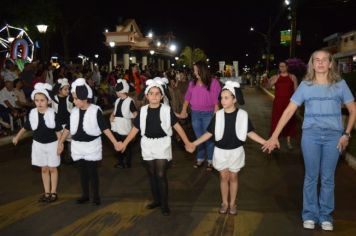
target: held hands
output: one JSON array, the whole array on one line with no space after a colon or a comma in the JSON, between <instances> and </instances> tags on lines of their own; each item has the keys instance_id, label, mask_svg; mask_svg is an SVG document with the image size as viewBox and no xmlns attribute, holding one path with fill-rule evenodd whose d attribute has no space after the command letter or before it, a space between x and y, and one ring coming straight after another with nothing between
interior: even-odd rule
<instances>
[{"instance_id":1,"label":"held hands","mask_svg":"<svg viewBox=\"0 0 356 236\"><path fill-rule=\"evenodd\" d=\"M18 139L19 138L15 137L12 139L12 143L15 145L17 145L18 141Z\"/></svg>"},{"instance_id":2,"label":"held hands","mask_svg":"<svg viewBox=\"0 0 356 236\"><path fill-rule=\"evenodd\" d=\"M342 153L346 148L348 144L349 140L349 138L343 135L342 135L339 140L338 145L337 143L337 147L340 153Z\"/></svg>"},{"instance_id":3,"label":"held hands","mask_svg":"<svg viewBox=\"0 0 356 236\"><path fill-rule=\"evenodd\" d=\"M263 152L269 151L267 152L270 153L276 148L280 149L280 144L277 138L272 137L264 143L261 149L262 149Z\"/></svg>"},{"instance_id":4,"label":"held hands","mask_svg":"<svg viewBox=\"0 0 356 236\"><path fill-rule=\"evenodd\" d=\"M188 113L186 112L181 111L183 112L179 113L175 113L175 115L178 117L176 118L182 119L186 119L188 117Z\"/></svg>"},{"instance_id":5,"label":"held hands","mask_svg":"<svg viewBox=\"0 0 356 236\"><path fill-rule=\"evenodd\" d=\"M185 147L186 151L192 153L195 151L196 147L197 146L193 145L195 144L190 142L186 144Z\"/></svg>"},{"instance_id":6,"label":"held hands","mask_svg":"<svg viewBox=\"0 0 356 236\"><path fill-rule=\"evenodd\" d=\"M124 152L126 148L126 146L122 143L124 142L119 141L121 142L116 142L115 146L115 150L119 152Z\"/></svg>"}]
</instances>

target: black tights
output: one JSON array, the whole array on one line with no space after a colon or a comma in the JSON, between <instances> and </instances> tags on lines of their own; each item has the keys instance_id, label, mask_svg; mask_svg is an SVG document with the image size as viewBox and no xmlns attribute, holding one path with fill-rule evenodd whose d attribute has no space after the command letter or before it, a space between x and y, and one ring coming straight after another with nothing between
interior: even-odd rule
<instances>
[{"instance_id":1,"label":"black tights","mask_svg":"<svg viewBox=\"0 0 356 236\"><path fill-rule=\"evenodd\" d=\"M82 159L78 161L78 163L80 172L82 191L82 197L87 198L89 198L89 182L91 182L92 192L93 190L93 196L94 200L98 200L99 198L99 186L98 165L98 161L87 161Z\"/></svg>"},{"instance_id":2,"label":"black tights","mask_svg":"<svg viewBox=\"0 0 356 236\"><path fill-rule=\"evenodd\" d=\"M169 162L165 159L154 159L156 160L149 161L145 161L147 171L150 183L152 193L154 202L160 204L162 208L168 208L168 184L166 172L168 163Z\"/></svg>"}]
</instances>

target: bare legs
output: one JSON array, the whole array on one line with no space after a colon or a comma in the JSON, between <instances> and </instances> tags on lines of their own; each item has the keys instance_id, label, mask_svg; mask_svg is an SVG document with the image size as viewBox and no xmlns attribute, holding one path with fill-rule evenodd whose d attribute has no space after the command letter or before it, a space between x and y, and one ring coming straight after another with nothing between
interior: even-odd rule
<instances>
[{"instance_id":1,"label":"bare legs","mask_svg":"<svg viewBox=\"0 0 356 236\"><path fill-rule=\"evenodd\" d=\"M229 207L235 206L235 204L238 188L238 180L237 173L231 172L229 170L225 169L225 170L220 171L220 187L221 191L222 203L225 206L231 206Z\"/></svg>"}]
</instances>

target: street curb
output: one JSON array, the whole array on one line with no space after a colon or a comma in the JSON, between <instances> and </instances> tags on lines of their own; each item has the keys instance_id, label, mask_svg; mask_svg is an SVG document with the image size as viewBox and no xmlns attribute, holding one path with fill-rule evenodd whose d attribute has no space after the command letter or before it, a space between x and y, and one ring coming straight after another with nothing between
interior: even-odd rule
<instances>
[{"instance_id":1,"label":"street curb","mask_svg":"<svg viewBox=\"0 0 356 236\"><path fill-rule=\"evenodd\" d=\"M12 139L15 137L16 133L12 135L11 135L1 138L0 139L0 146L9 145L7 144L12 144ZM19 141L32 137L32 132L25 132L23 136L21 137ZM107 109L109 110L104 110L103 113L104 116L111 114L113 111L113 109Z\"/></svg>"},{"instance_id":2,"label":"street curb","mask_svg":"<svg viewBox=\"0 0 356 236\"><path fill-rule=\"evenodd\" d=\"M347 163L352 169L356 170L356 157L355 157L348 153L345 154L345 159ZM273 98L276 97L273 94L266 89L261 86L259 87L268 95ZM303 119L302 116L300 116L297 112L297 117L301 120Z\"/></svg>"}]
</instances>

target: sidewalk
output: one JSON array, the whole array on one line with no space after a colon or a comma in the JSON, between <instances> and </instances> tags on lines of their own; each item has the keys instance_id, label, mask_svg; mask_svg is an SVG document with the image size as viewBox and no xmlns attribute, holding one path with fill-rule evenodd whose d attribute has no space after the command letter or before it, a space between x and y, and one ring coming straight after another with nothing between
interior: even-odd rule
<instances>
[{"instance_id":1,"label":"sidewalk","mask_svg":"<svg viewBox=\"0 0 356 236\"><path fill-rule=\"evenodd\" d=\"M352 169L356 170L356 157L355 157L349 153L346 152L345 155L345 159L347 163ZM273 94L269 91L263 87L261 86L259 87L267 94L274 99L274 94ZM303 118L297 111L296 115L298 119L302 121L303 119Z\"/></svg>"}]
</instances>

